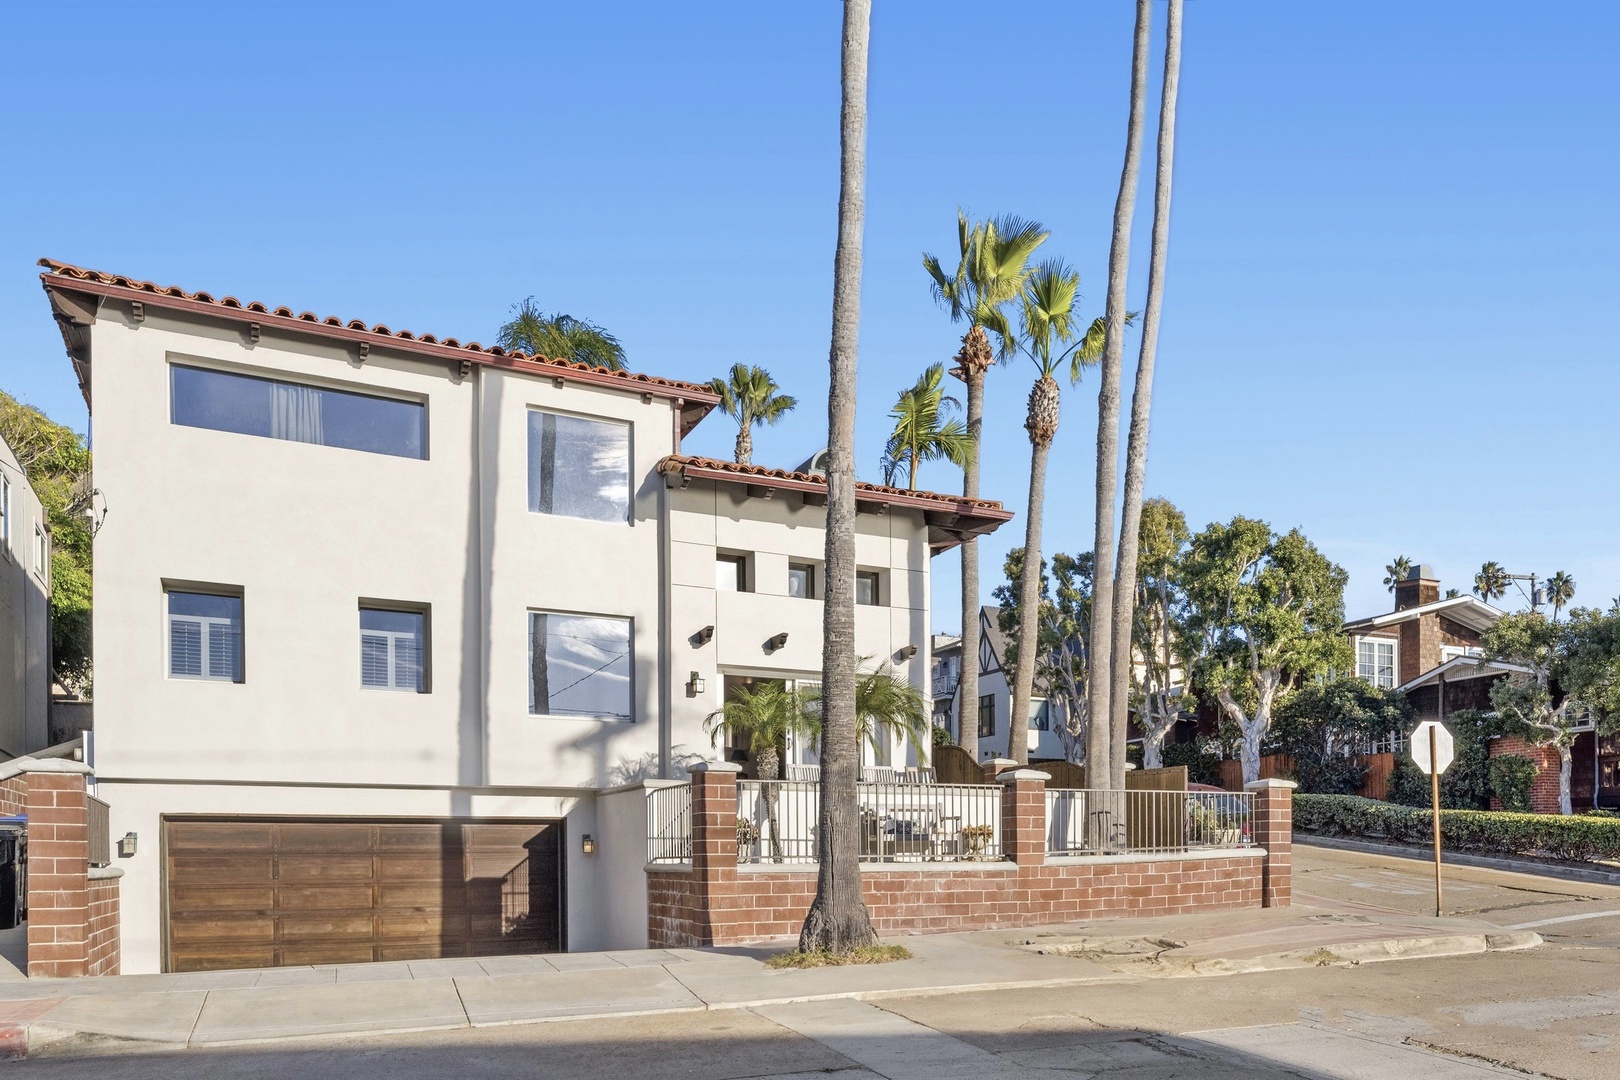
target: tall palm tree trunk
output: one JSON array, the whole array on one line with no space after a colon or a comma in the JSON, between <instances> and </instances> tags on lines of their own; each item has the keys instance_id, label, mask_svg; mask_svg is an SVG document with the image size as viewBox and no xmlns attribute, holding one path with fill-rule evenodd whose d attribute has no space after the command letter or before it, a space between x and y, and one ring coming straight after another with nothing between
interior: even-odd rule
<instances>
[{"instance_id":1,"label":"tall palm tree trunk","mask_svg":"<svg viewBox=\"0 0 1620 1080\"><path fill-rule=\"evenodd\" d=\"M1112 666L1115 572L1115 504L1118 476L1118 425L1130 236L1139 171L1151 6L1151 0L1137 0L1126 152L1115 209L1105 314L1106 334L1098 402L1093 599L1091 629L1093 671L1088 685L1087 786L1096 789L1108 788L1117 772L1111 759L1114 741L1111 735ZM1117 771L1122 777L1123 759Z\"/></svg>"},{"instance_id":2,"label":"tall palm tree trunk","mask_svg":"<svg viewBox=\"0 0 1620 1080\"><path fill-rule=\"evenodd\" d=\"M1140 527L1158 331L1162 306L1170 217L1176 108L1178 95L1182 13L1182 0L1169 0L1164 71L1157 154L1155 192L1147 302L1145 306L1128 441L1113 630L1111 688L1112 775L1116 788L1124 785L1124 759L1129 713L1129 684L1132 665L1132 627Z\"/></svg>"},{"instance_id":3,"label":"tall palm tree trunk","mask_svg":"<svg viewBox=\"0 0 1620 1080\"><path fill-rule=\"evenodd\" d=\"M980 752L978 710L979 695L980 607L979 556L976 538L969 537L961 544L961 670L958 685L958 744L978 761ZM981 327L972 327L963 338L963 348L959 355L960 370L966 385L966 426L975 451L964 469L964 498L978 499L979 493L985 375L991 353L987 335Z\"/></svg>"},{"instance_id":4,"label":"tall palm tree trunk","mask_svg":"<svg viewBox=\"0 0 1620 1080\"><path fill-rule=\"evenodd\" d=\"M751 463L752 440L751 433L751 424L743 423L740 427L735 441L734 454L734 459L736 463L747 465Z\"/></svg>"},{"instance_id":5,"label":"tall palm tree trunk","mask_svg":"<svg viewBox=\"0 0 1620 1080\"><path fill-rule=\"evenodd\" d=\"M841 175L835 267L830 371L825 564L826 589L823 641L821 783L817 838L818 872L817 891L800 934L799 949L845 952L877 941L861 891L857 790L856 669L854 622L855 562L854 423L864 208L867 72L871 0L845 0L842 48Z\"/></svg>"},{"instance_id":6,"label":"tall palm tree trunk","mask_svg":"<svg viewBox=\"0 0 1620 1080\"><path fill-rule=\"evenodd\" d=\"M1008 757L1021 765L1028 762L1028 723L1037 655L1039 651L1038 631L1041 551L1045 477L1050 447L1056 433L1060 406L1060 391L1055 379L1043 374L1032 389L1026 423L1032 446L1030 479L1024 552L1020 578L1020 623L1009 720Z\"/></svg>"}]
</instances>

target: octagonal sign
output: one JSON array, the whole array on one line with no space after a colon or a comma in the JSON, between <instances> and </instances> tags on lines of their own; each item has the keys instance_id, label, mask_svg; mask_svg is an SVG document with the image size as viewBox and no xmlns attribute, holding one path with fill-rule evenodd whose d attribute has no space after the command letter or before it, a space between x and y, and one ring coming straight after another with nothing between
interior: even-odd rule
<instances>
[{"instance_id":1,"label":"octagonal sign","mask_svg":"<svg viewBox=\"0 0 1620 1080\"><path fill-rule=\"evenodd\" d=\"M1410 737L1409 747L1413 761L1424 774L1444 773L1454 759L1454 742L1451 733L1439 721L1427 720L1419 724ZM1430 731L1434 732L1434 762L1430 760Z\"/></svg>"}]
</instances>

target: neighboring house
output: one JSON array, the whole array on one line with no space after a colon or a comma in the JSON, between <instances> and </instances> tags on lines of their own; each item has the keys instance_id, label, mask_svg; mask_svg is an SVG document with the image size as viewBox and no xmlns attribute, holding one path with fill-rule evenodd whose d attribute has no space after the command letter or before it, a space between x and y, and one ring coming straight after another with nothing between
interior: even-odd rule
<instances>
[{"instance_id":1,"label":"neighboring house","mask_svg":"<svg viewBox=\"0 0 1620 1080\"><path fill-rule=\"evenodd\" d=\"M647 939L645 780L683 777L688 762L721 756L702 729L728 687L747 679L814 680L821 668L825 478L683 455L680 441L717 403L699 384L546 360L47 263L42 278L95 422L96 484L114 510L95 541L96 780L116 837L133 834L135 855L122 859L122 971L135 972L643 946ZM1011 518L999 503L858 484L856 650L926 687L930 557Z\"/></svg>"},{"instance_id":2,"label":"neighboring house","mask_svg":"<svg viewBox=\"0 0 1620 1080\"><path fill-rule=\"evenodd\" d=\"M49 745L48 717L50 694L50 538L44 510L12 449L0 439L0 756L11 758L43 749Z\"/></svg>"},{"instance_id":3,"label":"neighboring house","mask_svg":"<svg viewBox=\"0 0 1620 1080\"><path fill-rule=\"evenodd\" d=\"M1007 642L998 622L999 607L985 606L980 608L979 702L969 712L978 722L981 760L1005 755L1007 751L1007 724L1011 711L1011 669L1004 666ZM934 723L949 730L953 741L958 738L960 709L961 637L936 634L933 639ZM1027 722L1030 759L1063 759L1066 754L1048 702L1044 697L1031 697L1031 715Z\"/></svg>"}]
</instances>

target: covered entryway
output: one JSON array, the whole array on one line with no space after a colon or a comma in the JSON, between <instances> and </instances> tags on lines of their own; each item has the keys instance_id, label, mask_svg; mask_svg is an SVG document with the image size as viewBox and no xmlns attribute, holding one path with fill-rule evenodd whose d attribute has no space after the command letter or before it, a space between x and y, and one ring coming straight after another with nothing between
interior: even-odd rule
<instances>
[{"instance_id":1,"label":"covered entryway","mask_svg":"<svg viewBox=\"0 0 1620 1080\"><path fill-rule=\"evenodd\" d=\"M563 938L562 821L293 819L172 817L164 820L166 892L166 971L178 971L362 962L560 951Z\"/></svg>"}]
</instances>

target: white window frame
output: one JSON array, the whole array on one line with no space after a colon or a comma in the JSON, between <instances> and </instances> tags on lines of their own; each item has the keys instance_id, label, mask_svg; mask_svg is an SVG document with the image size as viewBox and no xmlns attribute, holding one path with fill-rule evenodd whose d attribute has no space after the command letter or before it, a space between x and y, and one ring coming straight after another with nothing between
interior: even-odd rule
<instances>
[{"instance_id":1,"label":"white window frame","mask_svg":"<svg viewBox=\"0 0 1620 1080\"><path fill-rule=\"evenodd\" d=\"M34 570L36 574L43 581L49 581L48 569L50 560L48 535L42 525L36 524L35 533Z\"/></svg>"},{"instance_id":2,"label":"white window frame","mask_svg":"<svg viewBox=\"0 0 1620 1080\"><path fill-rule=\"evenodd\" d=\"M1399 639L1370 636L1359 636L1354 639L1356 675L1373 686L1388 689L1395 689L1399 684ZM1388 646L1390 650L1389 675L1390 682L1386 685L1379 681L1378 646ZM1373 647L1372 658L1369 664L1371 674L1363 674L1362 649L1363 644Z\"/></svg>"},{"instance_id":3,"label":"white window frame","mask_svg":"<svg viewBox=\"0 0 1620 1080\"><path fill-rule=\"evenodd\" d=\"M1450 645L1441 645L1440 650L1441 663L1445 663L1458 658L1464 657L1483 658L1483 650L1479 647L1458 646Z\"/></svg>"},{"instance_id":4,"label":"white window frame","mask_svg":"<svg viewBox=\"0 0 1620 1080\"><path fill-rule=\"evenodd\" d=\"M365 691L419 693L429 693L429 619L425 609L402 606L391 606L374 603L362 603L359 608L361 615L368 611L413 615L421 621L421 633L360 628L361 689ZM365 662L365 641L366 637L383 638L387 644L387 684L366 683ZM402 642L409 642L417 651L417 678L415 686L400 682L398 664L400 648Z\"/></svg>"},{"instance_id":5,"label":"white window frame","mask_svg":"<svg viewBox=\"0 0 1620 1080\"><path fill-rule=\"evenodd\" d=\"M196 588L166 587L164 591L164 647L165 675L172 680L236 684L245 682L245 602L243 606L242 626L238 633L237 654L233 659L240 671L221 675L211 674L212 638L218 627L231 627L231 620L208 616L174 615L169 611L170 597L175 593L202 595L213 595L242 600L241 594L223 593L209 593ZM198 625L199 631L199 647L203 670L200 674L178 673L174 670L173 643L173 630L176 619Z\"/></svg>"}]
</instances>

